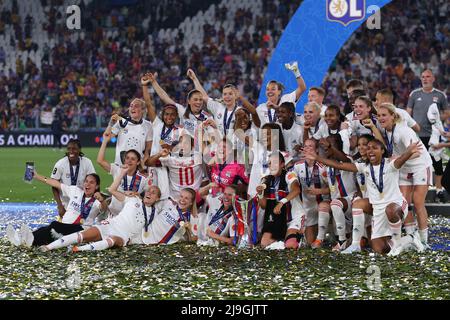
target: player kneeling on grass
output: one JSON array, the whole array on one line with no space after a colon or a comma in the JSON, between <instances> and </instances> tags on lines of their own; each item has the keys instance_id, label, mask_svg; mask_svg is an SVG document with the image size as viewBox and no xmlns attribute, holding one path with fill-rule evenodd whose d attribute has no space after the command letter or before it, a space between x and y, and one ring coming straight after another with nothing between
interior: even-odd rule
<instances>
[{"instance_id":1,"label":"player kneeling on grass","mask_svg":"<svg viewBox=\"0 0 450 320\"><path fill-rule=\"evenodd\" d=\"M35 170L32 178L49 185L61 192L62 196L69 198L67 208L63 214L60 222L55 220L49 225L32 232L27 225L22 225L19 232L15 231L12 225L8 225L6 233L8 238L12 244L17 245L23 244L29 247L34 246L42 246L50 243L59 237L77 232L82 231L93 224L101 211L106 211L107 204L100 192L100 177L96 174L87 174L83 184L83 189L76 186L71 186L61 183L57 180L41 176Z\"/></svg>"},{"instance_id":2,"label":"player kneeling on grass","mask_svg":"<svg viewBox=\"0 0 450 320\"><path fill-rule=\"evenodd\" d=\"M365 163L342 163L328 159L324 159L312 153L307 154L306 157L313 160L319 161L330 167L342 170L364 174L367 179L366 183L369 200L373 208L372 233L372 247L375 252L391 255L398 255L404 250L412 246L419 252L423 251L424 247L421 242L417 231L413 234L401 237L402 220L407 216L407 203L400 191L399 184L399 170L405 163L409 159L419 156L421 147L418 142L410 144L403 155L394 160L385 158L386 150L383 143L376 139L369 142L367 151L368 161Z\"/></svg>"},{"instance_id":3,"label":"player kneeling on grass","mask_svg":"<svg viewBox=\"0 0 450 320\"><path fill-rule=\"evenodd\" d=\"M45 246L41 247L42 252L69 246L74 244L78 244L91 242L93 243L78 247L73 247L73 252L81 251L102 250L114 247L121 247L126 246L131 238L141 233L143 228L147 228L151 222L155 214L155 209L154 204L159 200L160 194L159 188L155 186L151 186L144 196L142 200L136 195L128 196L117 190L123 178L127 174L128 166L121 169L119 176L115 178L113 183L108 190L115 197L120 201L124 203L124 207L118 215L104 221L99 225L94 225L91 229L81 232L73 233L55 241Z\"/></svg>"},{"instance_id":4,"label":"player kneeling on grass","mask_svg":"<svg viewBox=\"0 0 450 320\"><path fill-rule=\"evenodd\" d=\"M295 172L287 172L285 168L285 160L283 156L280 152L276 152L270 156L269 163L270 174L262 179L261 184L257 186L256 190L258 194L259 204L265 210L264 221L262 232L261 247L270 249L298 248L304 227L304 219L298 215L304 212L300 204L294 208L294 202L299 200L300 186Z\"/></svg>"},{"instance_id":5,"label":"player kneeling on grass","mask_svg":"<svg viewBox=\"0 0 450 320\"><path fill-rule=\"evenodd\" d=\"M204 215L204 219L199 218L199 220L205 220L204 224L199 224L199 228L204 228L199 231L199 239L197 243L199 245L218 245L217 241L223 243L231 245L236 245L238 241L238 229L239 217L233 205L233 201L235 201L237 187L233 185L225 187L223 193L220 193L215 196L209 192L211 188L215 188L218 185L215 183L210 183L210 184L200 189L199 193L206 202L209 208L207 214L199 214ZM200 237L203 233L205 237Z\"/></svg>"}]
</instances>

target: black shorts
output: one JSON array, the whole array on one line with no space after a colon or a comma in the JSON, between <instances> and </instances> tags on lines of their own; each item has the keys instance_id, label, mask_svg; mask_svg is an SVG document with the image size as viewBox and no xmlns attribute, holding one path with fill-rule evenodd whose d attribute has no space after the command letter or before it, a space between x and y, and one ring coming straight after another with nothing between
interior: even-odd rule
<instances>
[{"instance_id":1,"label":"black shorts","mask_svg":"<svg viewBox=\"0 0 450 320\"><path fill-rule=\"evenodd\" d=\"M430 155L433 163L433 167L436 175L441 176L443 175L443 168L442 159L439 161L435 161L434 157ZM420 137L420 138L425 146L425 149L428 150L429 148L429 143L430 137Z\"/></svg>"},{"instance_id":2,"label":"black shorts","mask_svg":"<svg viewBox=\"0 0 450 320\"><path fill-rule=\"evenodd\" d=\"M40 228L33 232L34 240L32 246L39 246L46 245L56 240L53 236L51 231L52 229L57 233L64 235L67 235L73 233L79 232L84 230L81 225L77 224L66 224L55 221L53 221L50 225Z\"/></svg>"},{"instance_id":3,"label":"black shorts","mask_svg":"<svg viewBox=\"0 0 450 320\"><path fill-rule=\"evenodd\" d=\"M281 241L285 239L287 228L286 205L283 206L280 214L274 214L273 211L278 202L274 200L267 200L267 203L265 211L263 228L261 233L271 233L273 239L277 241Z\"/></svg>"}]
</instances>

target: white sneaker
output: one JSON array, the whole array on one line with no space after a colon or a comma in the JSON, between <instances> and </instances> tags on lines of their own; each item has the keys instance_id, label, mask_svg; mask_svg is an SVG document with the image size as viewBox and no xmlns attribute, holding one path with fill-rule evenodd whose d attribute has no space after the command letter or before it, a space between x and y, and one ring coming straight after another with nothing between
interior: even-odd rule
<instances>
[{"instance_id":1,"label":"white sneaker","mask_svg":"<svg viewBox=\"0 0 450 320\"><path fill-rule=\"evenodd\" d=\"M351 244L349 247L342 251L341 250L341 254L351 254L357 252L361 252L361 246L358 244Z\"/></svg>"},{"instance_id":2,"label":"white sneaker","mask_svg":"<svg viewBox=\"0 0 450 320\"><path fill-rule=\"evenodd\" d=\"M275 242L264 248L267 250L284 250L285 248L285 246L284 241L279 241Z\"/></svg>"},{"instance_id":3,"label":"white sneaker","mask_svg":"<svg viewBox=\"0 0 450 320\"><path fill-rule=\"evenodd\" d=\"M391 249L387 254L387 256L397 256L401 253L402 253L404 249L403 247L400 243L398 244L394 243L394 244L391 248Z\"/></svg>"},{"instance_id":4,"label":"white sneaker","mask_svg":"<svg viewBox=\"0 0 450 320\"><path fill-rule=\"evenodd\" d=\"M419 233L417 231L412 234L413 239L413 243L412 243L415 248L417 252L421 252L425 251L425 247L422 243L420 239Z\"/></svg>"},{"instance_id":5,"label":"white sneaker","mask_svg":"<svg viewBox=\"0 0 450 320\"><path fill-rule=\"evenodd\" d=\"M22 224L20 231L21 240L21 244L22 244L29 248L32 246L34 240L34 236L30 228L26 224Z\"/></svg>"},{"instance_id":6,"label":"white sneaker","mask_svg":"<svg viewBox=\"0 0 450 320\"><path fill-rule=\"evenodd\" d=\"M8 225L6 229L6 236L7 238L10 242L12 244L15 246L19 246L21 242L20 235L14 228L12 225Z\"/></svg>"}]
</instances>

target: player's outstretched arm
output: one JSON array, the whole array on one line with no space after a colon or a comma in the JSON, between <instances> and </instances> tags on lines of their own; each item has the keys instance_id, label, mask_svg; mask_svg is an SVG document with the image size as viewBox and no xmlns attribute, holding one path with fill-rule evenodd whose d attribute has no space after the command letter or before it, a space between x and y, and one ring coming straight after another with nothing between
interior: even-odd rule
<instances>
[{"instance_id":1,"label":"player's outstretched arm","mask_svg":"<svg viewBox=\"0 0 450 320\"><path fill-rule=\"evenodd\" d=\"M148 90L148 86L151 82L149 77L154 76L150 73L146 73L141 79L141 84L143 91L143 97L146 105L147 113L148 117L152 123L155 119L157 115L153 99Z\"/></svg>"},{"instance_id":2,"label":"player's outstretched arm","mask_svg":"<svg viewBox=\"0 0 450 320\"><path fill-rule=\"evenodd\" d=\"M145 165L148 166L153 167L151 166L156 166L158 161L161 157L165 157L169 155L169 151L167 149L163 149L158 153L152 156L151 156L146 160Z\"/></svg>"},{"instance_id":3,"label":"player's outstretched arm","mask_svg":"<svg viewBox=\"0 0 450 320\"><path fill-rule=\"evenodd\" d=\"M128 167L122 167L119 175L117 175L112 184L108 189L109 192L118 200L122 202L125 200L125 194L117 190L125 174L126 176L128 169Z\"/></svg>"},{"instance_id":4,"label":"player's outstretched arm","mask_svg":"<svg viewBox=\"0 0 450 320\"><path fill-rule=\"evenodd\" d=\"M235 90L237 91L236 93L238 98L242 103L243 107L249 111L252 116L252 119L256 127L260 128L261 124L261 122L258 114L255 107L243 96L241 95L239 91Z\"/></svg>"},{"instance_id":5,"label":"player's outstretched arm","mask_svg":"<svg viewBox=\"0 0 450 320\"><path fill-rule=\"evenodd\" d=\"M306 159L320 162L325 165L331 167L341 170L353 172L358 172L357 168L353 163L349 162L340 162L335 160L323 158L315 154L311 153L305 152L305 157Z\"/></svg>"},{"instance_id":6,"label":"player's outstretched arm","mask_svg":"<svg viewBox=\"0 0 450 320\"><path fill-rule=\"evenodd\" d=\"M111 134L110 134L107 129L103 134L103 140L97 156L97 162L103 169L109 173L111 170L111 166L109 162L105 160L105 154L107 145L111 138Z\"/></svg>"},{"instance_id":7,"label":"player's outstretched arm","mask_svg":"<svg viewBox=\"0 0 450 320\"><path fill-rule=\"evenodd\" d=\"M209 98L209 97L206 91L201 84L195 73L192 69L188 69L187 74L188 78L192 80L194 84L196 90L200 91L202 95L202 97L205 103L207 103Z\"/></svg>"},{"instance_id":8,"label":"player's outstretched arm","mask_svg":"<svg viewBox=\"0 0 450 320\"><path fill-rule=\"evenodd\" d=\"M37 173L37 171L35 170L33 175L33 179L43 182L59 190L61 190L61 183L58 181L54 179L45 177Z\"/></svg>"},{"instance_id":9,"label":"player's outstretched arm","mask_svg":"<svg viewBox=\"0 0 450 320\"><path fill-rule=\"evenodd\" d=\"M298 101L301 96L306 90L306 85L304 80L300 72L297 61L291 64L286 64L286 68L289 70L291 70L294 74L296 78L297 84L297 89L295 90L296 94L296 101Z\"/></svg>"},{"instance_id":10,"label":"player's outstretched arm","mask_svg":"<svg viewBox=\"0 0 450 320\"><path fill-rule=\"evenodd\" d=\"M176 103L167 93L164 89L162 89L156 79L157 77L157 73L153 73L151 77L149 77L151 85L152 85L155 91L164 104L169 104L176 105Z\"/></svg>"}]
</instances>

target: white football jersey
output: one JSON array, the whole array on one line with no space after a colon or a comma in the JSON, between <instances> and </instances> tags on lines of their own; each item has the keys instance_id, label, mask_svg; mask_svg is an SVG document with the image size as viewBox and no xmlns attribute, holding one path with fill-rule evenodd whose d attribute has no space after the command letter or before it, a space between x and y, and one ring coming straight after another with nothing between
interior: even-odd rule
<instances>
[{"instance_id":1,"label":"white football jersey","mask_svg":"<svg viewBox=\"0 0 450 320\"><path fill-rule=\"evenodd\" d=\"M151 151L151 155L154 155L161 151L161 143L172 145L180 140L182 133L182 128L176 125L171 129L165 128L163 121L160 120L157 116L153 122L153 141ZM162 132L164 128L164 133Z\"/></svg>"},{"instance_id":2,"label":"white football jersey","mask_svg":"<svg viewBox=\"0 0 450 320\"><path fill-rule=\"evenodd\" d=\"M94 224L95 219L98 215L100 213L101 205L99 201L92 197L87 197L84 199L85 205L85 210L89 210L87 207L91 207L88 215L84 220L81 214L81 210L84 191L76 186L72 186L61 184L61 190L63 195L69 198L69 201L64 215L61 222L67 224L83 224L90 225Z\"/></svg>"},{"instance_id":3,"label":"white football jersey","mask_svg":"<svg viewBox=\"0 0 450 320\"><path fill-rule=\"evenodd\" d=\"M261 103L256 109L260 120L261 122L261 127L266 123L276 122L275 110L271 108L269 110L266 103ZM281 96L281 98L279 104L280 105L284 102L291 102L295 104L296 104L296 91L292 92Z\"/></svg>"},{"instance_id":4,"label":"white football jersey","mask_svg":"<svg viewBox=\"0 0 450 320\"><path fill-rule=\"evenodd\" d=\"M112 128L112 133L117 136L117 140L115 158L114 162L118 164L122 164L120 153L133 149L140 153L142 159L144 157L144 153L146 142L153 141L153 131L151 121L143 120L141 124L134 124L125 120L117 121ZM123 127L121 126L121 122L126 126Z\"/></svg>"},{"instance_id":5,"label":"white football jersey","mask_svg":"<svg viewBox=\"0 0 450 320\"><path fill-rule=\"evenodd\" d=\"M339 130L335 130L329 129L328 125L324 122L319 128L319 130L311 137L317 140L319 140L323 138L326 138L332 134L339 134L342 140L343 144L343 150L342 150L345 154L349 154L350 153L350 149L349 130L347 129Z\"/></svg>"},{"instance_id":6,"label":"white football jersey","mask_svg":"<svg viewBox=\"0 0 450 320\"><path fill-rule=\"evenodd\" d=\"M326 167L326 171L328 184L330 189L330 193L331 199L335 199L348 197L352 197L357 190L356 187L356 183L355 178L353 173L347 171L335 169L330 167Z\"/></svg>"},{"instance_id":7,"label":"white football jersey","mask_svg":"<svg viewBox=\"0 0 450 320\"><path fill-rule=\"evenodd\" d=\"M233 110L229 111L225 105L211 98L209 98L207 103L207 107L208 111L212 114L217 125L218 129L223 136L225 127L226 126L228 130L233 129L235 122L235 114L236 106Z\"/></svg>"},{"instance_id":8,"label":"white football jersey","mask_svg":"<svg viewBox=\"0 0 450 320\"><path fill-rule=\"evenodd\" d=\"M421 140L418 138L416 133L409 127L400 125L396 125L393 130L393 134L383 129L381 131L385 138L389 142L393 140L393 156L397 157L402 155L410 144L419 141L419 145L422 147L421 151L420 156L414 159L410 159L402 166L401 171L409 173L417 172L428 167L432 165L432 160L430 155L423 144Z\"/></svg>"},{"instance_id":9,"label":"white football jersey","mask_svg":"<svg viewBox=\"0 0 450 320\"><path fill-rule=\"evenodd\" d=\"M71 178L70 163L67 156L57 161L57 162L54 166L52 173L50 177L66 185L71 186ZM79 188L83 189L84 181L87 175L96 172L91 160L85 157L80 157L79 164L78 174L76 180L76 184ZM60 193L62 203L66 209L69 201L69 198ZM72 170L75 178L77 170L77 166L72 166Z\"/></svg>"},{"instance_id":10,"label":"white football jersey","mask_svg":"<svg viewBox=\"0 0 450 320\"><path fill-rule=\"evenodd\" d=\"M184 212L181 217L178 209L177 204L170 199L158 202L158 209L152 221L148 227L147 235L144 239L144 243L149 244L172 244L177 242L184 238L186 230L180 223L188 220Z\"/></svg>"},{"instance_id":11,"label":"white football jersey","mask_svg":"<svg viewBox=\"0 0 450 320\"><path fill-rule=\"evenodd\" d=\"M128 191L132 190L141 193L148 190L149 186L152 182L148 177L138 172L136 172L135 176L127 176L123 178L117 190L121 192ZM110 203L109 208L111 215L114 216L118 215L124 207L124 203L118 200L113 196ZM114 180L120 173L120 166L117 164L111 164L111 168L110 173ZM126 187L124 186L126 182Z\"/></svg>"},{"instance_id":12,"label":"white football jersey","mask_svg":"<svg viewBox=\"0 0 450 320\"><path fill-rule=\"evenodd\" d=\"M302 191L303 207L307 210L314 208L322 201L322 196L311 195L305 192L309 188L315 188L315 184L318 185L320 184L320 188L324 188L328 186L326 168L322 163L315 162L314 166L308 166L305 161L298 161L294 166L294 171L297 175Z\"/></svg>"},{"instance_id":13,"label":"white football jersey","mask_svg":"<svg viewBox=\"0 0 450 320\"><path fill-rule=\"evenodd\" d=\"M237 228L238 222L237 215L235 214L233 209L224 215L222 215L226 212L220 212L219 215L216 215L219 210L221 209L222 205L221 201L221 197L213 197L210 193L206 199L209 206L207 217L207 226L215 233L221 236L230 237L236 237L237 241Z\"/></svg>"},{"instance_id":14,"label":"white football jersey","mask_svg":"<svg viewBox=\"0 0 450 320\"><path fill-rule=\"evenodd\" d=\"M198 125L204 121L208 119L212 119L212 116L208 113L202 110L200 114L198 116L194 116L191 112L188 118L185 118L184 113L185 115L186 108L180 104L176 104L180 121L181 126L193 137L195 136L196 130Z\"/></svg>"},{"instance_id":15,"label":"white football jersey","mask_svg":"<svg viewBox=\"0 0 450 320\"><path fill-rule=\"evenodd\" d=\"M125 197L125 200L123 202L123 207L119 214L109 220L109 223L121 232L126 238L130 239L140 235L145 225L145 216L143 208L143 204L142 200L138 197ZM147 219L149 219L153 211L153 207L147 207L146 205ZM156 208L155 210L155 216L156 214Z\"/></svg>"},{"instance_id":16,"label":"white football jersey","mask_svg":"<svg viewBox=\"0 0 450 320\"><path fill-rule=\"evenodd\" d=\"M303 126L301 126L293 122L292 128L288 129L284 129L282 128L282 131L286 147L286 150L292 155L297 153L293 150L296 145L303 145L303 130L304 132ZM281 124L279 125L282 127Z\"/></svg>"},{"instance_id":17,"label":"white football jersey","mask_svg":"<svg viewBox=\"0 0 450 320\"><path fill-rule=\"evenodd\" d=\"M202 155L195 151L192 155L184 157L180 157L176 154L172 154L166 157L160 158L161 164L169 169L170 194L173 199L178 199L181 190L188 187L197 190L199 189L202 181Z\"/></svg>"},{"instance_id":18,"label":"white football jersey","mask_svg":"<svg viewBox=\"0 0 450 320\"><path fill-rule=\"evenodd\" d=\"M370 164L362 163L355 163L359 173L362 173L365 177L367 189L367 194L370 202L374 208L380 207L383 208L393 202L402 201L403 197L399 187L399 169L396 169L394 165L394 161L390 161L389 159L385 159L385 162L383 170L383 196L379 191L373 180L370 169ZM381 165L373 166L375 180L378 185L380 185L379 177ZM378 210L374 210L375 213Z\"/></svg>"}]
</instances>

